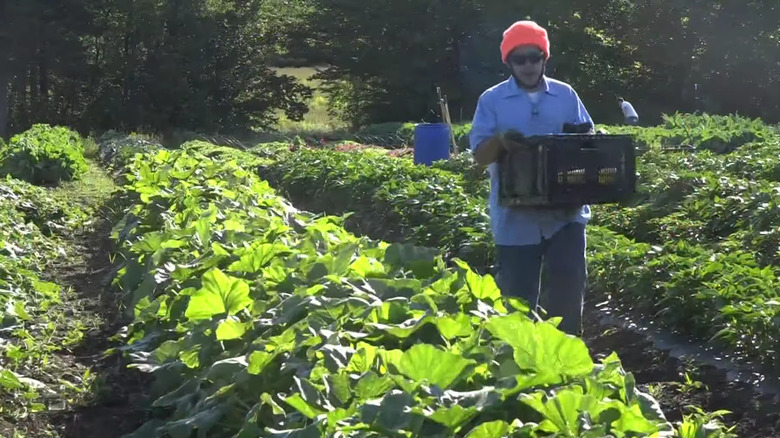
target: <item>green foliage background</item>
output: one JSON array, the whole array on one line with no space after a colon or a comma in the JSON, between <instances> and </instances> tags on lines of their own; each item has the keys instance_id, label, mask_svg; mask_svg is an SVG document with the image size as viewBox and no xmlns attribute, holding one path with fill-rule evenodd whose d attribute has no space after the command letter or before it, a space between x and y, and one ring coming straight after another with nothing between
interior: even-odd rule
<instances>
[{"instance_id":1,"label":"green foliage background","mask_svg":"<svg viewBox=\"0 0 780 438\"><path fill-rule=\"evenodd\" d=\"M76 127L80 130L117 129L170 134L174 129L214 133L237 133L274 128L280 115L300 121L312 90L292 76L277 74L275 67L287 65L324 65L318 77L330 94L332 115L355 127L371 123L432 120L437 112L436 86L447 94L454 119L469 120L479 93L506 77L498 52L502 31L516 19L532 18L548 28L553 42L549 74L574 85L599 123L615 123L621 121L615 98L622 95L636 105L644 123L660 122L661 113L686 112L735 113L776 123L780 117L780 74L777 69L780 8L766 7L765 2L712 2L697 0L551 0L546 2L487 0L375 0L368 4L360 0L196 0L190 1L0 0L0 51L8 56L0 65L0 138L42 122Z\"/></svg>"},{"instance_id":2,"label":"green foliage background","mask_svg":"<svg viewBox=\"0 0 780 438\"><path fill-rule=\"evenodd\" d=\"M0 176L11 176L35 184L57 184L62 181L69 181L79 179L87 172L88 166L84 155L85 149L82 138L75 132L65 127L54 127L44 124L36 124L31 129L13 137L8 145L0 147Z\"/></svg>"}]
</instances>

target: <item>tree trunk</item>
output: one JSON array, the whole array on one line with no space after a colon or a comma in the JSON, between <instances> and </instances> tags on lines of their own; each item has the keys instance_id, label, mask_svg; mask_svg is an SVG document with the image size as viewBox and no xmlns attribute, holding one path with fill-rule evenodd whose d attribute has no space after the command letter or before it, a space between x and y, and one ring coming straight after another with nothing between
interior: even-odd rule
<instances>
[{"instance_id":1,"label":"tree trunk","mask_svg":"<svg viewBox=\"0 0 780 438\"><path fill-rule=\"evenodd\" d=\"M42 47L39 52L38 69L38 76L39 98L38 109L39 113L38 118L49 122L52 115L49 106L50 99L49 92L49 75L46 56L47 56L47 51Z\"/></svg>"},{"instance_id":2,"label":"tree trunk","mask_svg":"<svg viewBox=\"0 0 780 438\"><path fill-rule=\"evenodd\" d=\"M0 68L0 139L8 139L10 123L9 117L9 101L8 97L10 81L11 77L10 72L10 67L6 60ZM6 7L6 0L0 0L0 40L3 44L0 46L6 53L0 56L10 57L10 53L7 52L9 38L7 34L8 30L8 23Z\"/></svg>"},{"instance_id":3,"label":"tree trunk","mask_svg":"<svg viewBox=\"0 0 780 438\"><path fill-rule=\"evenodd\" d=\"M10 75L7 68L2 68L0 71L0 139L8 139L10 122L9 117L9 99L8 99Z\"/></svg>"},{"instance_id":4,"label":"tree trunk","mask_svg":"<svg viewBox=\"0 0 780 438\"><path fill-rule=\"evenodd\" d=\"M37 76L37 68L35 68L34 64L30 64L27 70L28 85L30 93L29 97L28 110L30 117L30 122L35 124L39 119L39 111L40 109L39 104L40 100Z\"/></svg>"}]
</instances>

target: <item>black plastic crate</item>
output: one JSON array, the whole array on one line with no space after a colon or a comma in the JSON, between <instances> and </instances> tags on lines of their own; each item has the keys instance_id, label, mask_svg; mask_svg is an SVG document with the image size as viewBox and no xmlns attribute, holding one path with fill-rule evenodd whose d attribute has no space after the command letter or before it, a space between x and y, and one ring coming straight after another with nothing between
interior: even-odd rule
<instances>
[{"instance_id":1,"label":"black plastic crate","mask_svg":"<svg viewBox=\"0 0 780 438\"><path fill-rule=\"evenodd\" d=\"M499 163L500 182L499 197L501 205L513 207L523 206L572 207L588 204L597 204L621 202L636 192L636 154L633 137L626 135L579 134L556 134L554 135L527 137L520 143L512 142Z\"/></svg>"}]
</instances>

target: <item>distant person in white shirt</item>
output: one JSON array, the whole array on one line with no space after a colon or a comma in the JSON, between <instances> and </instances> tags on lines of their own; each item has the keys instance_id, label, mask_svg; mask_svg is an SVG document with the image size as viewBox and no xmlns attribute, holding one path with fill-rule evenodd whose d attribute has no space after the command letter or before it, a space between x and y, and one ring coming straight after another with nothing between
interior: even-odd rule
<instances>
[{"instance_id":1,"label":"distant person in white shirt","mask_svg":"<svg viewBox=\"0 0 780 438\"><path fill-rule=\"evenodd\" d=\"M622 111L625 119L625 123L629 125L638 125L638 115L636 111L633 106L622 98L619 98L619 104Z\"/></svg>"}]
</instances>

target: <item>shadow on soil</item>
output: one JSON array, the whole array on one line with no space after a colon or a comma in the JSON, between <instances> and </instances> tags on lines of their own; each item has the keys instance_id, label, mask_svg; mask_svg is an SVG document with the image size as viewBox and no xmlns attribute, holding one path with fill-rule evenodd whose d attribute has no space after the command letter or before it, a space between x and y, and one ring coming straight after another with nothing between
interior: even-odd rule
<instances>
[{"instance_id":1,"label":"shadow on soil","mask_svg":"<svg viewBox=\"0 0 780 438\"><path fill-rule=\"evenodd\" d=\"M668 351L658 349L647 336L613 325L601 325L599 311L592 305L586 305L583 337L595 358L599 359L616 350L625 369L634 375L638 384L658 400L667 418L673 422L682 420L682 416L687 413L686 406L695 405L707 412L727 410L732 413L723 417L726 426L734 426L733 433L740 437L780 437L780 402L770 395L760 393L753 385L729 380L726 371L712 366L678 359L670 355ZM686 373L690 380L686 383Z\"/></svg>"},{"instance_id":2,"label":"shadow on soil","mask_svg":"<svg viewBox=\"0 0 780 438\"><path fill-rule=\"evenodd\" d=\"M110 257L113 246L110 237L112 221L103 220L92 229L73 238L86 263L67 266L54 274L61 285L73 287L77 299L83 302L84 310L99 317L101 324L99 328L86 334L83 340L72 352L73 358L98 376L94 396L87 404L51 415L50 421L56 428L61 438L109 438L120 437L137 429L145 420L145 412L141 407L144 403L144 388L148 387L148 377L138 371L126 368L126 363L119 355L105 356L106 349L113 347L110 340L123 325L119 307L119 295L111 285L113 270Z\"/></svg>"}]
</instances>

